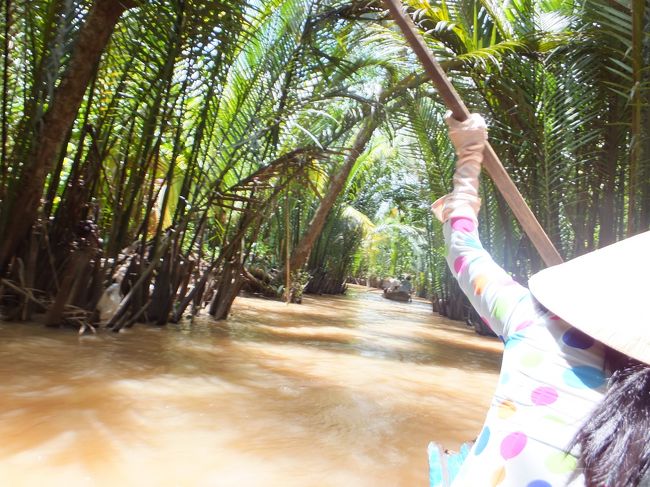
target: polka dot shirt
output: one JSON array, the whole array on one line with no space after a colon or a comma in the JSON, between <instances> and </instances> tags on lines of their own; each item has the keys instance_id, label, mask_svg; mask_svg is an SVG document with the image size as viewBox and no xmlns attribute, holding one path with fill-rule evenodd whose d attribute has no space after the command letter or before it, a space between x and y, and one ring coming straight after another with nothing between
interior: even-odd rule
<instances>
[{"instance_id":1,"label":"polka dot shirt","mask_svg":"<svg viewBox=\"0 0 650 487\"><path fill-rule=\"evenodd\" d=\"M502 340L505 346L499 382L484 425L454 482L453 487L507 486L520 487L583 486L584 482L575 454L566 454L566 449L580 427L603 396L607 380L603 370L604 351L602 345L564 322L537 303L527 288L518 284L492 260L479 241L475 219L457 216L446 222L444 230L448 251L447 260L461 287L481 317Z\"/></svg>"}]
</instances>

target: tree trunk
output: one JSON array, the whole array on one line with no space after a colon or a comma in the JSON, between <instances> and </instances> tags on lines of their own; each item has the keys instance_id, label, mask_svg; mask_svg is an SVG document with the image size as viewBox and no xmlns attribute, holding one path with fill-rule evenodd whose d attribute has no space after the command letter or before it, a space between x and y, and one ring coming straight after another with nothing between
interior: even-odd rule
<instances>
[{"instance_id":1,"label":"tree trunk","mask_svg":"<svg viewBox=\"0 0 650 487\"><path fill-rule=\"evenodd\" d=\"M365 149L380 121L378 116L370 116L365 121L355 138L354 143L347 155L341 168L332 178L327 192L322 199L305 233L291 255L290 266L291 270L300 270L308 260L312 249L322 230L328 215L346 184L348 178L356 162Z\"/></svg>"},{"instance_id":2,"label":"tree trunk","mask_svg":"<svg viewBox=\"0 0 650 487\"><path fill-rule=\"evenodd\" d=\"M65 268L62 282L57 294L54 302L47 312L44 323L48 326L58 326L62 323L65 306L70 302L74 292L75 285L80 277L82 272L90 261L96 250L92 245L78 250L71 255L69 263Z\"/></svg>"},{"instance_id":3,"label":"tree trunk","mask_svg":"<svg viewBox=\"0 0 650 487\"><path fill-rule=\"evenodd\" d=\"M185 310L195 299L200 300L205 290L207 282L214 269L214 262L204 272L200 279L195 283L193 288L187 295L181 294L182 298L174 310L169 321L173 323L177 323L180 321Z\"/></svg>"},{"instance_id":4,"label":"tree trunk","mask_svg":"<svg viewBox=\"0 0 650 487\"><path fill-rule=\"evenodd\" d=\"M0 121L1 127L0 132L0 201L4 200L4 193L8 171L7 154L8 132L8 124L9 114L8 110L9 102L9 66L10 60L9 56L10 42L10 28L12 21L12 0L5 0L4 5L5 9L4 16L4 24L3 35L4 33L3 48L2 97L0 115Z\"/></svg>"},{"instance_id":5,"label":"tree trunk","mask_svg":"<svg viewBox=\"0 0 650 487\"><path fill-rule=\"evenodd\" d=\"M643 133L642 120L643 116L642 105L642 85L644 68L643 63L644 36L645 0L633 0L631 4L632 24L632 44L631 49L633 86L632 90L631 109L632 113L631 122L630 156L628 174L628 207L626 236L629 237L635 234L638 228L637 202L641 160L643 155L641 151Z\"/></svg>"},{"instance_id":6,"label":"tree trunk","mask_svg":"<svg viewBox=\"0 0 650 487\"><path fill-rule=\"evenodd\" d=\"M157 326L162 326L167 323L172 307L172 302L173 298L172 293L172 256L173 252L170 248L165 255L157 276L155 280L154 290L151 296L151 309L147 315L147 320L154 322Z\"/></svg>"},{"instance_id":7,"label":"tree trunk","mask_svg":"<svg viewBox=\"0 0 650 487\"><path fill-rule=\"evenodd\" d=\"M16 193L5 208L7 212L2 220L6 223L2 232L6 237L0 248L0 272L4 269L13 253L24 240L36 219L45 181L60 150L67 133L73 125L86 90L118 20L125 10L135 6L134 0L96 0L80 32L68 66L56 91L51 105L44 117L41 131L36 145L28 161Z\"/></svg>"},{"instance_id":8,"label":"tree trunk","mask_svg":"<svg viewBox=\"0 0 650 487\"><path fill-rule=\"evenodd\" d=\"M619 146L621 135L621 128L615 123L619 120L620 112L613 98L609 113L610 119L605 134L603 149L599 158L599 167L600 183L603 189L600 204L600 230L598 242L599 248L615 242L617 233L616 226L616 202L615 198L616 188L616 175L617 163L619 159Z\"/></svg>"},{"instance_id":9,"label":"tree trunk","mask_svg":"<svg viewBox=\"0 0 650 487\"><path fill-rule=\"evenodd\" d=\"M238 294L244 282L244 279L241 271L243 266L237 259L233 262L227 262L224 266L219 282L219 285L210 304L209 314L218 320L225 320L228 316L233 303Z\"/></svg>"}]
</instances>

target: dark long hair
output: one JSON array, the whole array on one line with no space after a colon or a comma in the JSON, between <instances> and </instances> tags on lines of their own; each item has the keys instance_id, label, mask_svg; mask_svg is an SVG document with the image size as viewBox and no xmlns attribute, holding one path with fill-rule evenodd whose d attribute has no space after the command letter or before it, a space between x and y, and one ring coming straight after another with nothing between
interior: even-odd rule
<instances>
[{"instance_id":1,"label":"dark long hair","mask_svg":"<svg viewBox=\"0 0 650 487\"><path fill-rule=\"evenodd\" d=\"M576 435L569 449L579 445L580 453L580 463L583 468L587 487L617 486L637 487L646 474L650 474L650 365L639 362L608 347L606 347L605 366L612 373L605 396Z\"/></svg>"}]
</instances>

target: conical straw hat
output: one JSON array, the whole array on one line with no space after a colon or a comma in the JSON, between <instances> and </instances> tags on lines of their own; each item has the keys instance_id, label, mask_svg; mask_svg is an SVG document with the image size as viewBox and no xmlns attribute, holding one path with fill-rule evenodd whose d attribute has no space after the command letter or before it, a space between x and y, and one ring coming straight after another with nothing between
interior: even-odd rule
<instances>
[{"instance_id":1,"label":"conical straw hat","mask_svg":"<svg viewBox=\"0 0 650 487\"><path fill-rule=\"evenodd\" d=\"M532 276L529 282L530 291L542 305L571 325L610 347L645 363L650 364L650 260L650 231L584 255L562 264L545 269Z\"/></svg>"}]
</instances>

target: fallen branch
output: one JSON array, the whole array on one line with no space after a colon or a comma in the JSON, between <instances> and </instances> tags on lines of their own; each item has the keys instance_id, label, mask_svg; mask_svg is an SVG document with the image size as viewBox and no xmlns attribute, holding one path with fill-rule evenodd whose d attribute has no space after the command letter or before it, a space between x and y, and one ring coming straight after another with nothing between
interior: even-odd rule
<instances>
[{"instance_id":1,"label":"fallen branch","mask_svg":"<svg viewBox=\"0 0 650 487\"><path fill-rule=\"evenodd\" d=\"M5 286L11 289L17 293L25 297L45 310L47 311L48 305L34 297L33 293L34 289L28 288L23 288L15 284L11 281L6 279L0 279L0 283Z\"/></svg>"}]
</instances>

